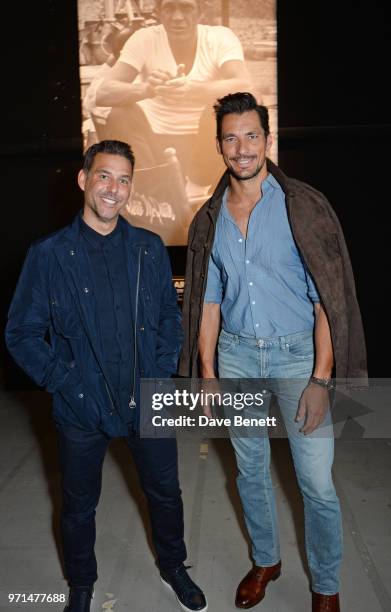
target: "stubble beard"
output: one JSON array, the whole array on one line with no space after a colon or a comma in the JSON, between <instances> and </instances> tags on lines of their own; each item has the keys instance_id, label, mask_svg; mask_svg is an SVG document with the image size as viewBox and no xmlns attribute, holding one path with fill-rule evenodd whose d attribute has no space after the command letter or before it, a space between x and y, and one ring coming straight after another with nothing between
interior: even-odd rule
<instances>
[{"instance_id":1,"label":"stubble beard","mask_svg":"<svg viewBox=\"0 0 391 612\"><path fill-rule=\"evenodd\" d=\"M99 212L99 207L95 199L89 207L93 214L95 215L96 219L102 223L109 224L117 220L119 216L120 212L120 208L114 209L113 210L113 215L111 216L107 216Z\"/></svg>"},{"instance_id":2,"label":"stubble beard","mask_svg":"<svg viewBox=\"0 0 391 612\"><path fill-rule=\"evenodd\" d=\"M225 164L226 166L230 175L234 178L239 181L245 181L250 180L254 178L259 175L265 165L266 161L266 158L263 162L259 163L253 173L250 174L245 176L238 174L226 161Z\"/></svg>"}]
</instances>

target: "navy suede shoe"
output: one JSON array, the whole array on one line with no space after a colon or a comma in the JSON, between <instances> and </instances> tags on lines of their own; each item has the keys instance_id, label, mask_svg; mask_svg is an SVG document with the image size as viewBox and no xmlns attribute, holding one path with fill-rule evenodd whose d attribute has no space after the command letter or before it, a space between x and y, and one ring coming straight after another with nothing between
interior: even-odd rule
<instances>
[{"instance_id":1,"label":"navy suede shoe","mask_svg":"<svg viewBox=\"0 0 391 612\"><path fill-rule=\"evenodd\" d=\"M93 596L93 587L79 586L81 587L71 587L67 604L63 612L90 612L90 608L91 600Z\"/></svg>"},{"instance_id":2,"label":"navy suede shoe","mask_svg":"<svg viewBox=\"0 0 391 612\"><path fill-rule=\"evenodd\" d=\"M160 571L161 579L164 585L174 592L179 605L184 612L206 612L208 607L207 605L207 601L203 592L191 579L188 574L185 567L183 565L178 568Z\"/></svg>"}]
</instances>

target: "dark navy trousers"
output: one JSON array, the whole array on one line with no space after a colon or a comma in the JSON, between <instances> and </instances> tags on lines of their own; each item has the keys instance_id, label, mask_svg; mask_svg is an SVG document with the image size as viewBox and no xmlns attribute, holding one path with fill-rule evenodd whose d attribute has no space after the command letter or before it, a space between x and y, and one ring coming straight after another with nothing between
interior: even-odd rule
<instances>
[{"instance_id":1,"label":"dark navy trousers","mask_svg":"<svg viewBox=\"0 0 391 612\"><path fill-rule=\"evenodd\" d=\"M103 462L110 438L100 431L90 432L70 426L57 425L59 444L59 453L62 481L63 503L61 521L63 548L66 576L71 586L93 585L97 578L97 566L94 548L96 535L95 514L101 491ZM181 565L187 556L184 541L183 508L178 476L176 439L142 439L131 430L129 435L125 438L135 461L141 485L148 502L153 540L159 567L163 569L173 568ZM118 501L126 504L126 499Z\"/></svg>"}]
</instances>

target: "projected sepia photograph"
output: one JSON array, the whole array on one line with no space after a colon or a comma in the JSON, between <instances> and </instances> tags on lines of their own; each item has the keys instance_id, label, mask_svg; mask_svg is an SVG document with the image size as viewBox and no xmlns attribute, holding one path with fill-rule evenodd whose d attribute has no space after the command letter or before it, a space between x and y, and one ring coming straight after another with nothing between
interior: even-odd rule
<instances>
[{"instance_id":1,"label":"projected sepia photograph","mask_svg":"<svg viewBox=\"0 0 391 612\"><path fill-rule=\"evenodd\" d=\"M277 84L276 13L275 0L78 0L80 68L84 148L103 139L119 139L130 144L135 154L136 164L133 195L123 214L131 224L149 229L159 234L167 245L186 245L188 228L193 216L212 193L225 168L216 150L213 106L218 98L237 91L251 91L269 110L274 143L271 153L272 160L277 162Z\"/></svg>"}]
</instances>

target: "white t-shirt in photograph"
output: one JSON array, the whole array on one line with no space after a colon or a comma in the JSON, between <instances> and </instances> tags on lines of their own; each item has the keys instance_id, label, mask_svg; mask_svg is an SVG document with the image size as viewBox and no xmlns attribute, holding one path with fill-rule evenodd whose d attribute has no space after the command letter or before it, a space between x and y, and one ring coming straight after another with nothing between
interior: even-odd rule
<instances>
[{"instance_id":1,"label":"white t-shirt in photograph","mask_svg":"<svg viewBox=\"0 0 391 612\"><path fill-rule=\"evenodd\" d=\"M188 80L206 82L219 79L219 70L225 62L233 60L244 61L242 46L238 38L229 28L221 26L212 26L199 24L197 32L197 47L193 66L187 76ZM119 61L133 66L139 73L136 80L146 81L153 70L166 70L176 77L177 73L177 65L170 48L166 31L161 24L136 31L127 41L122 49ZM194 104L191 100L169 101L158 96L137 102L145 113L154 132L158 134L188 134L197 133L200 116L205 107Z\"/></svg>"}]
</instances>

